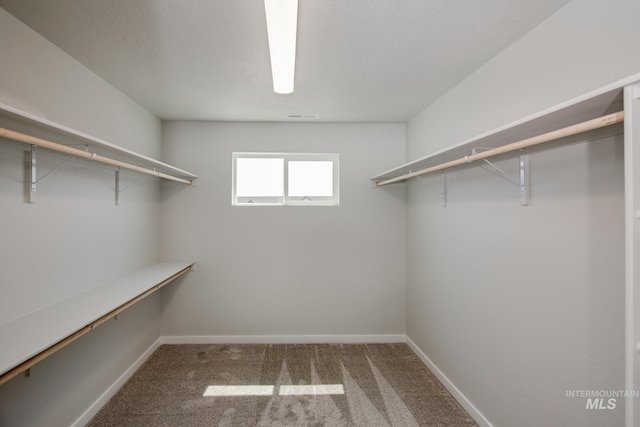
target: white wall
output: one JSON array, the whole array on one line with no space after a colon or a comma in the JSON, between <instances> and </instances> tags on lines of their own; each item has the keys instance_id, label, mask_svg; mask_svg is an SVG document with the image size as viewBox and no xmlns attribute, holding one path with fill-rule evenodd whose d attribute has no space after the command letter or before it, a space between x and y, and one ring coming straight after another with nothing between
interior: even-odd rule
<instances>
[{"instance_id":1,"label":"white wall","mask_svg":"<svg viewBox=\"0 0 640 427\"><path fill-rule=\"evenodd\" d=\"M39 183L36 204L25 204L24 155L18 145L0 140L0 324L92 287L113 281L159 258L159 184L155 179L143 178L121 195L121 207L114 204L114 174L111 170L79 163L68 164ZM160 155L160 121L0 8L0 55L3 59L0 69L0 101L91 135L151 156ZM20 376L0 387L0 426L67 426L79 417L159 336L160 297L156 295L127 311L33 368L31 378ZM41 154L38 165L40 175L54 168L64 157L52 157ZM124 184L136 178L125 174Z\"/></svg>"},{"instance_id":2,"label":"white wall","mask_svg":"<svg viewBox=\"0 0 640 427\"><path fill-rule=\"evenodd\" d=\"M427 189L439 185L434 177L408 184L407 331L408 335L494 426L619 426L624 424L623 401L619 398L615 410L586 410L586 399L566 398L567 389L624 389L624 240L622 135L595 142L532 153L532 204L527 207L519 206L518 188L478 168L450 172L448 207L440 208L438 195ZM574 0L415 117L408 125L408 157L412 160L577 96L640 71L640 56L636 55L640 29L636 22L640 12L640 1L616 0L606 4L593 0ZM515 160L503 160L499 164L515 175Z\"/></svg>"},{"instance_id":3,"label":"white wall","mask_svg":"<svg viewBox=\"0 0 640 427\"><path fill-rule=\"evenodd\" d=\"M196 259L197 267L179 286L163 289L163 335L255 335L262 336L285 335L380 335L405 333L405 198L403 187L387 193L376 188L368 177L405 159L405 125L167 122L163 128L165 159L197 172L200 177L196 187L181 192L163 191L163 257ZM339 207L231 207L231 159L233 151L300 152L336 152L340 154L340 187L341 203Z\"/></svg>"},{"instance_id":4,"label":"white wall","mask_svg":"<svg viewBox=\"0 0 640 427\"><path fill-rule=\"evenodd\" d=\"M560 103L637 73L640 68L640 57L632 52L640 33L636 20L640 13L640 3L635 0L613 0L604 4L595 0L574 0L486 64L410 121L408 129L408 159L415 159Z\"/></svg>"}]
</instances>

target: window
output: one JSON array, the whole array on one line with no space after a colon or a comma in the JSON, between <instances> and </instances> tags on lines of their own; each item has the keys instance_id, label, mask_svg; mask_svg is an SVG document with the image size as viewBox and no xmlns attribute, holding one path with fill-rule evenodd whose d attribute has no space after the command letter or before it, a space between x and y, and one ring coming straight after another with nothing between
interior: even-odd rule
<instances>
[{"instance_id":1,"label":"window","mask_svg":"<svg viewBox=\"0 0 640 427\"><path fill-rule=\"evenodd\" d=\"M232 204L241 206L264 205L332 206L339 205L339 154L284 153L233 153Z\"/></svg>"}]
</instances>

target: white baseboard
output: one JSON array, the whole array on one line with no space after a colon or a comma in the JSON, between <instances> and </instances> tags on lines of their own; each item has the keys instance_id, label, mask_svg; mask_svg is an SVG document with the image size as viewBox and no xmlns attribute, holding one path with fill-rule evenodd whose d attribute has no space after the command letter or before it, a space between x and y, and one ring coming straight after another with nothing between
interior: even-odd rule
<instances>
[{"instance_id":1,"label":"white baseboard","mask_svg":"<svg viewBox=\"0 0 640 427\"><path fill-rule=\"evenodd\" d=\"M109 387L72 425L72 427L82 427L89 423L91 420L99 411L116 393L126 382L158 348L161 344L161 339L159 338Z\"/></svg>"},{"instance_id":2,"label":"white baseboard","mask_svg":"<svg viewBox=\"0 0 640 427\"><path fill-rule=\"evenodd\" d=\"M484 416L445 375L420 349L409 337L406 337L406 343L424 364L429 368L451 394L481 427L494 427Z\"/></svg>"},{"instance_id":3,"label":"white baseboard","mask_svg":"<svg viewBox=\"0 0 640 427\"><path fill-rule=\"evenodd\" d=\"M161 344L298 344L343 343L402 343L406 342L406 335L396 335L234 335L212 336L164 336L160 337Z\"/></svg>"}]
</instances>

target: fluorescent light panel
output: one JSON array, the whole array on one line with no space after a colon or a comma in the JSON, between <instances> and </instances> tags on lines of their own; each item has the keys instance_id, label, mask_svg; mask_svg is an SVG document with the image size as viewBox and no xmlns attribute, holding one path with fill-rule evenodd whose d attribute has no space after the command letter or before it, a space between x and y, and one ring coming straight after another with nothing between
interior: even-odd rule
<instances>
[{"instance_id":1,"label":"fluorescent light panel","mask_svg":"<svg viewBox=\"0 0 640 427\"><path fill-rule=\"evenodd\" d=\"M274 92L281 94L288 94L294 91L295 60L297 24L298 0L264 0L271 62Z\"/></svg>"}]
</instances>

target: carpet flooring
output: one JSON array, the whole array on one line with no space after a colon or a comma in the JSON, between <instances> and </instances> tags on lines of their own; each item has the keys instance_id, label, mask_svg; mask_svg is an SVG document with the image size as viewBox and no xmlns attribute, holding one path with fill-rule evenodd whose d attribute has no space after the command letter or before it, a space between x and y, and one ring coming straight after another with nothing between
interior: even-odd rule
<instances>
[{"instance_id":1,"label":"carpet flooring","mask_svg":"<svg viewBox=\"0 0 640 427\"><path fill-rule=\"evenodd\" d=\"M248 345L162 345L102 409L87 426L93 427L114 426L172 426L445 426L477 426L473 420L410 349L406 344L360 344Z\"/></svg>"}]
</instances>

